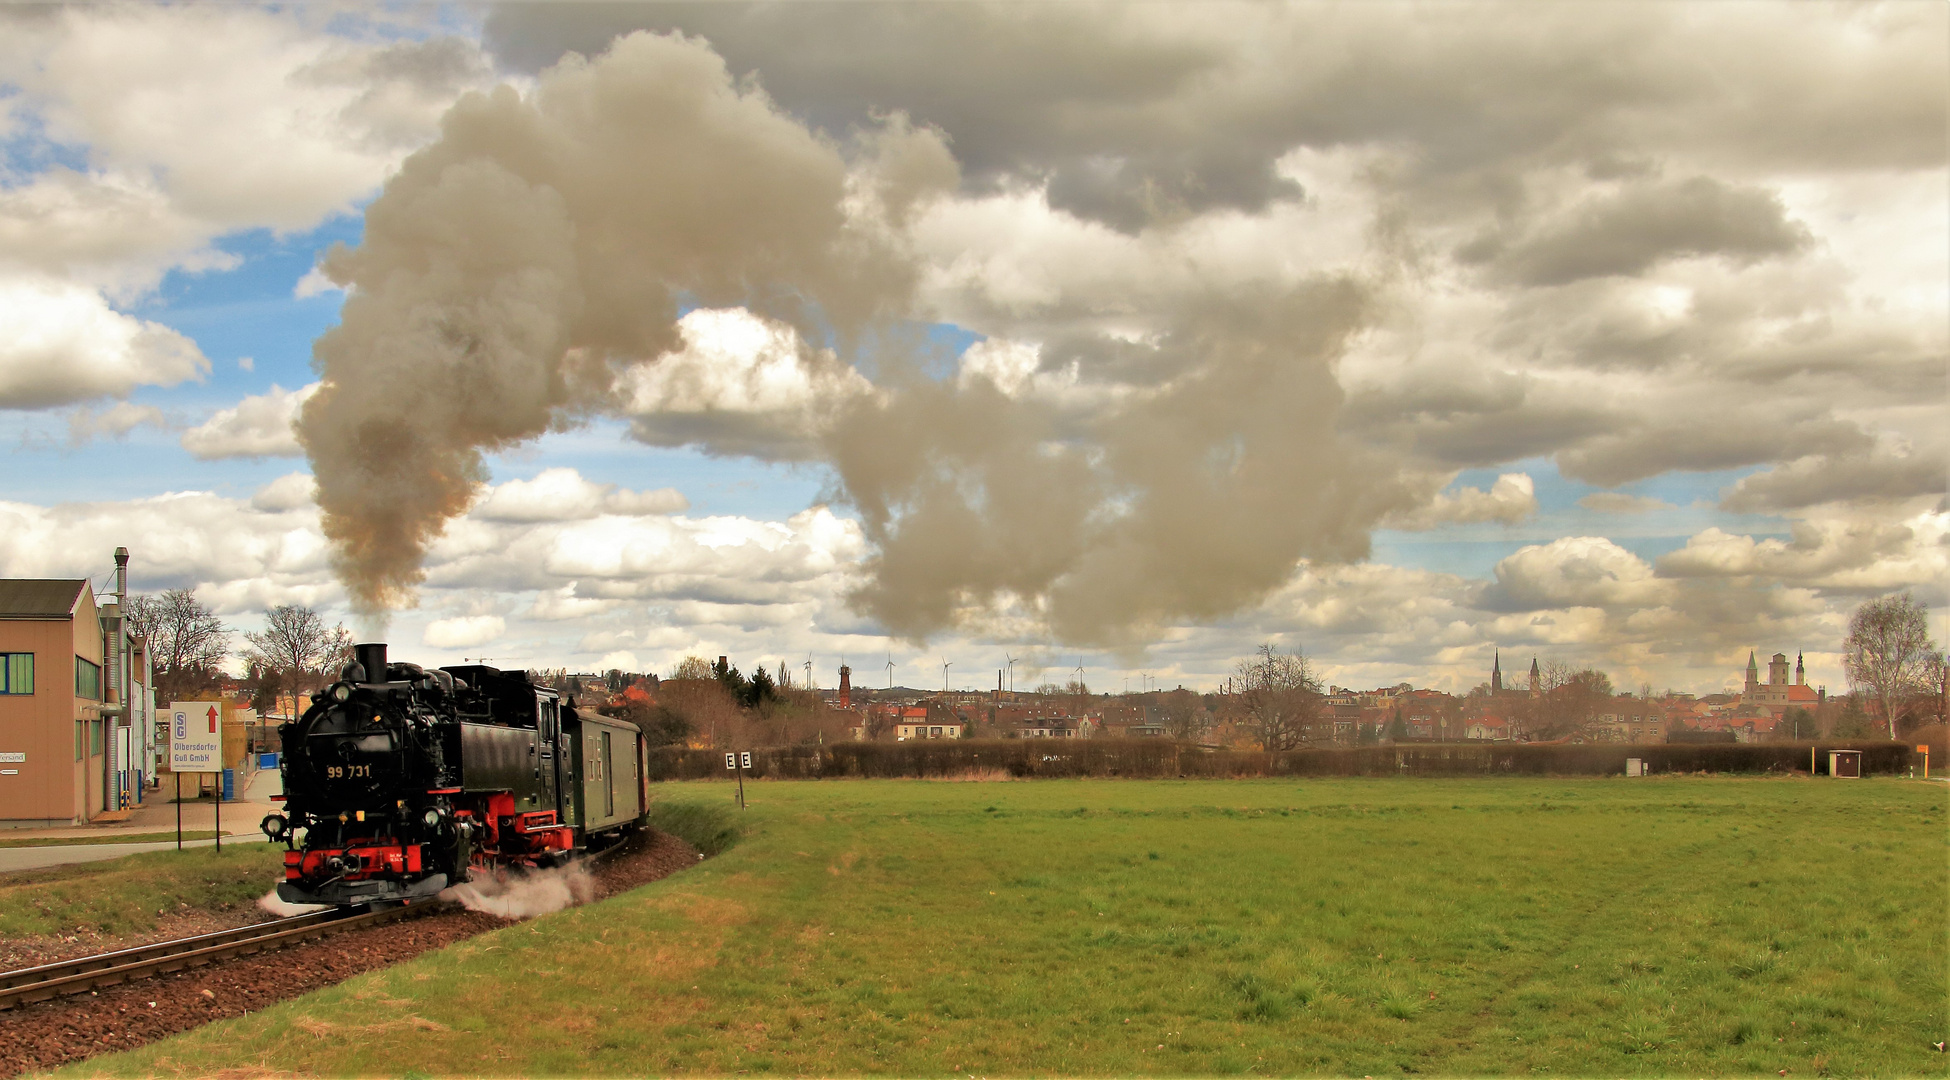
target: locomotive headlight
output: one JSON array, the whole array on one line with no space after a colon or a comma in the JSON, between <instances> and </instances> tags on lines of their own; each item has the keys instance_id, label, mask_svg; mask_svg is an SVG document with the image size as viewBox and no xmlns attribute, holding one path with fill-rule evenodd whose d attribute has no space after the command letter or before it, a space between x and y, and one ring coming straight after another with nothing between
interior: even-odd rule
<instances>
[{"instance_id":1,"label":"locomotive headlight","mask_svg":"<svg viewBox=\"0 0 1950 1080\"><path fill-rule=\"evenodd\" d=\"M351 695L351 687L343 682L334 686L331 692L333 699L338 702L342 703L347 701Z\"/></svg>"},{"instance_id":2,"label":"locomotive headlight","mask_svg":"<svg viewBox=\"0 0 1950 1080\"><path fill-rule=\"evenodd\" d=\"M282 815L275 812L266 816L260 823L260 829L270 840L276 841L284 835L288 828L288 820Z\"/></svg>"},{"instance_id":3,"label":"locomotive headlight","mask_svg":"<svg viewBox=\"0 0 1950 1080\"><path fill-rule=\"evenodd\" d=\"M437 827L441 819L441 815L438 809L430 807L423 812L422 818L424 825L430 829Z\"/></svg>"}]
</instances>

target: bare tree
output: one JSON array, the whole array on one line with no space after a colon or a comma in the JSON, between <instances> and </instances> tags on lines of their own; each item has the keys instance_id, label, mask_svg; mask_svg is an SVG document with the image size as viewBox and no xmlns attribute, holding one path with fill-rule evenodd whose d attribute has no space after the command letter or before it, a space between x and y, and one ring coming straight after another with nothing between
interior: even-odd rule
<instances>
[{"instance_id":1,"label":"bare tree","mask_svg":"<svg viewBox=\"0 0 1950 1080\"><path fill-rule=\"evenodd\" d=\"M669 678L673 680L704 680L716 678L711 663L702 657L691 655L683 658L673 670Z\"/></svg>"},{"instance_id":2,"label":"bare tree","mask_svg":"<svg viewBox=\"0 0 1950 1080\"><path fill-rule=\"evenodd\" d=\"M247 645L243 655L247 662L271 674L280 689L295 696L301 692L322 685L350 660L353 642L350 632L340 623L328 628L319 614L311 608L297 605L280 605L268 611L264 631L245 633ZM382 679L385 673L368 673L370 678Z\"/></svg>"},{"instance_id":3,"label":"bare tree","mask_svg":"<svg viewBox=\"0 0 1950 1080\"><path fill-rule=\"evenodd\" d=\"M1593 722L1601 709L1612 701L1614 694L1610 679L1605 673L1592 669L1574 669L1568 663L1552 660L1544 663L1540 670L1540 696L1531 703L1530 727L1534 734L1547 738L1555 738L1582 732Z\"/></svg>"},{"instance_id":4,"label":"bare tree","mask_svg":"<svg viewBox=\"0 0 1950 1080\"><path fill-rule=\"evenodd\" d=\"M1198 695L1191 691L1181 688L1163 695L1162 713L1165 727L1171 738L1182 740L1194 740L1203 735L1209 726L1209 716L1203 709Z\"/></svg>"},{"instance_id":5,"label":"bare tree","mask_svg":"<svg viewBox=\"0 0 1950 1080\"><path fill-rule=\"evenodd\" d=\"M186 695L214 687L221 675L220 665L229 654L229 632L215 613L195 599L192 590L178 589L155 595L143 594L130 596L127 614L133 633L147 641L158 703L174 702Z\"/></svg>"},{"instance_id":6,"label":"bare tree","mask_svg":"<svg viewBox=\"0 0 1950 1080\"><path fill-rule=\"evenodd\" d=\"M1235 684L1243 722L1263 748L1270 751L1291 750L1311 738L1320 713L1322 686L1302 653L1281 654L1273 644L1262 644L1254 657L1239 662L1235 668Z\"/></svg>"},{"instance_id":7,"label":"bare tree","mask_svg":"<svg viewBox=\"0 0 1950 1080\"><path fill-rule=\"evenodd\" d=\"M1844 669L1852 686L1865 692L1879 707L1890 738L1896 738L1898 718L1920 702L1935 697L1943 668L1943 656L1929 636L1926 611L1907 591L1866 601L1852 614L1844 646Z\"/></svg>"}]
</instances>

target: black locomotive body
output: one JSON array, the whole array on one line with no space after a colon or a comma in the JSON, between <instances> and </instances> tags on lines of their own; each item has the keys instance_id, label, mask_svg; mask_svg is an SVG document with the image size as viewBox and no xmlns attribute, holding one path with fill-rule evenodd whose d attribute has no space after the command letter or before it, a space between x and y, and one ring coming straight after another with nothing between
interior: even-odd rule
<instances>
[{"instance_id":1,"label":"black locomotive body","mask_svg":"<svg viewBox=\"0 0 1950 1080\"><path fill-rule=\"evenodd\" d=\"M469 868L560 866L580 850L610 842L636 827L647 804L647 746L635 725L583 712L521 673L474 665L427 670L412 664L388 663L384 644L358 646L342 680L319 692L301 718L282 726L285 810L263 820L265 834L288 845L279 897L293 903L340 905L417 899L464 880Z\"/></svg>"}]
</instances>

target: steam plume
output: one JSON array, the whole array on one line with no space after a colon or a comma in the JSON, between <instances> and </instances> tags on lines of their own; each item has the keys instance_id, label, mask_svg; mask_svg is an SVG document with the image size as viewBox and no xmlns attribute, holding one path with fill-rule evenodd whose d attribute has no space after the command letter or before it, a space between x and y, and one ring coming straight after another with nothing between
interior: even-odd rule
<instances>
[{"instance_id":1,"label":"steam plume","mask_svg":"<svg viewBox=\"0 0 1950 1080\"><path fill-rule=\"evenodd\" d=\"M427 545L470 503L485 475L483 456L601 412L629 414L639 438L692 440L718 453L824 453L878 550L854 602L896 633L916 638L1014 603L1064 641L1131 645L1168 620L1214 618L1257 600L1286 580L1298 558L1360 559L1375 522L1418 501L1390 463L1347 447L1335 427L1342 399L1333 364L1376 306L1371 286L1346 276L1182 296L1144 314L1156 331L1140 344L1088 334L1045 342L1027 363L1118 388L1086 407L1035 391L1034 370L931 379L899 343L898 319L919 317L908 229L917 208L958 184L957 166L939 137L894 117L856 139L851 155L784 115L699 41L636 33L593 62L573 57L545 73L527 97L505 88L465 99L445 118L441 140L412 157L368 211L364 246L330 254L325 271L350 290L342 321L315 348L324 382L299 421L342 577L363 612L411 604ZM823 430L754 437L761 410L713 435L714 412L646 418L642 410L692 398L685 367L668 379L643 377L686 345L675 320L688 307L743 307L792 333L809 385L846 388L822 342L849 353L872 332L875 377L818 412Z\"/></svg>"},{"instance_id":2,"label":"steam plume","mask_svg":"<svg viewBox=\"0 0 1950 1080\"><path fill-rule=\"evenodd\" d=\"M365 243L327 255L325 273L350 290L340 324L321 337L313 350L324 381L298 421L340 573L360 611L410 605L426 547L470 503L486 475L482 453L515 446L606 404L617 367L653 359L680 344L674 325L680 303L746 306L815 334L815 327L849 332L900 300L913 276L906 263L845 213L849 174L837 150L773 108L761 91L735 87L720 59L699 42L637 33L594 63L573 56L548 72L527 98L507 87L465 98L445 118L440 140L412 157L367 211ZM896 163L886 194L893 208L928 183L929 135L894 126L883 136Z\"/></svg>"},{"instance_id":3,"label":"steam plume","mask_svg":"<svg viewBox=\"0 0 1950 1080\"><path fill-rule=\"evenodd\" d=\"M529 872L514 871L502 876L470 874L469 880L441 891L440 898L459 902L469 910L487 913L506 919L524 919L550 913L593 900L596 888L595 880L580 863L571 863L563 867Z\"/></svg>"}]
</instances>

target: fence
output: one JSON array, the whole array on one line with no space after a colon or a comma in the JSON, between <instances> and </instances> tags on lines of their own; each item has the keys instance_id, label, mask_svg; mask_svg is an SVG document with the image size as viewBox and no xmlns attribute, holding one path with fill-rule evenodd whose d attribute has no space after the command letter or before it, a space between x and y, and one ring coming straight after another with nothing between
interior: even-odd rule
<instances>
[{"instance_id":1,"label":"fence","mask_svg":"<svg viewBox=\"0 0 1950 1080\"><path fill-rule=\"evenodd\" d=\"M1002 772L1017 778L1106 777L1147 778L1224 778L1306 776L1624 775L1626 758L1643 759L1648 773L1805 773L1813 748L1825 775L1828 749L1862 750L1863 775L1900 773L1919 759L1906 744L1864 741L1748 744L1409 744L1271 752L1204 749L1194 744L1157 739L1121 740L1018 739L1014 740L933 740L898 743L851 743L752 750L751 777L786 779L943 777ZM651 780L730 779L721 751L667 748L651 752L649 773Z\"/></svg>"}]
</instances>

